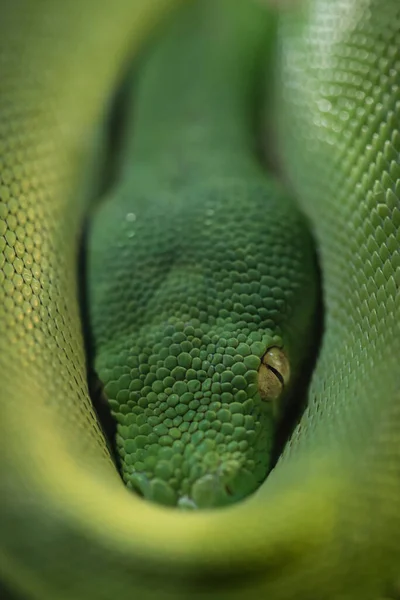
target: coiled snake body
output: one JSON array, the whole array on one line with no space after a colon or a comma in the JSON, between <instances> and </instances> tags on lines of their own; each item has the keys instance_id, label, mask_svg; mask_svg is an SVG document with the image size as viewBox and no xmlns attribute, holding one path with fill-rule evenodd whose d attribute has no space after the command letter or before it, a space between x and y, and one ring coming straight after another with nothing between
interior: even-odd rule
<instances>
[{"instance_id":1,"label":"coiled snake body","mask_svg":"<svg viewBox=\"0 0 400 600\"><path fill-rule=\"evenodd\" d=\"M158 598L375 599L395 596L400 562L400 456L399 283L400 251L399 82L400 4L395 0L309 0L281 13L277 27L276 78L275 125L284 170L299 201L300 210L257 164L247 112L252 100L256 53L260 57L264 27L272 34L276 19L264 8L225 1L186 6L192 30L183 28L180 53L176 40L150 59L138 81L137 114L123 136L117 172L104 201L94 208L88 236L88 293L96 366L118 424L117 448L126 484L146 497L140 498L121 483L89 399L76 270L79 240L89 201L99 186L104 123L117 84L152 19L172 4L166 0L68 3L5 1L1 4L0 41L0 484L0 577L6 589L29 598ZM260 386L260 368L267 366L286 385L288 359L292 397L312 337L316 287L307 219L312 224L322 275L324 322L322 343L303 415L275 468L261 485L269 465L264 450L270 445L276 380ZM185 53L196 65L196 51L208 67L190 70L193 85L185 88ZM217 510L183 511L149 502L148 498L189 508L235 503ZM206 12L212 25L206 45L201 33Z\"/></svg>"}]
</instances>

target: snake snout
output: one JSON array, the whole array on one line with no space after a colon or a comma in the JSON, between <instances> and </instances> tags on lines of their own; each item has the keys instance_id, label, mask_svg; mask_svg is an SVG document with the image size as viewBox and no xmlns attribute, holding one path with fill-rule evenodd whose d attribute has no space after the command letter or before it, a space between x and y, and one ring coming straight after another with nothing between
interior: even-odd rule
<instances>
[{"instance_id":1,"label":"snake snout","mask_svg":"<svg viewBox=\"0 0 400 600\"><path fill-rule=\"evenodd\" d=\"M190 491L190 496L185 496L179 499L178 506L182 508L211 508L228 505L236 502L246 496L257 487L257 482L253 474L246 470L240 467L239 462L234 464L231 464L225 469L218 473L204 475L194 482Z\"/></svg>"}]
</instances>

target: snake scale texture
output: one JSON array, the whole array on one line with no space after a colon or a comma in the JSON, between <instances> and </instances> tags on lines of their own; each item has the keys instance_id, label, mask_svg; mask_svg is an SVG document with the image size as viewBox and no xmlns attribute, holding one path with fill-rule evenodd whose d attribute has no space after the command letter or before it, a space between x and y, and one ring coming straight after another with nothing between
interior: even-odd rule
<instances>
[{"instance_id":1,"label":"snake scale texture","mask_svg":"<svg viewBox=\"0 0 400 600\"><path fill-rule=\"evenodd\" d=\"M398 0L301 0L276 8L248 0L83 0L0 0L0 585L2 597L12 600L201 600L397 600L400 596L400 5ZM277 462L271 462L277 426L301 395L302 383L320 334L321 338L304 408ZM116 426L114 453L89 395L92 369L100 379ZM266 129L267 166L261 163L256 141ZM262 101L268 126L261 126Z\"/></svg>"}]
</instances>

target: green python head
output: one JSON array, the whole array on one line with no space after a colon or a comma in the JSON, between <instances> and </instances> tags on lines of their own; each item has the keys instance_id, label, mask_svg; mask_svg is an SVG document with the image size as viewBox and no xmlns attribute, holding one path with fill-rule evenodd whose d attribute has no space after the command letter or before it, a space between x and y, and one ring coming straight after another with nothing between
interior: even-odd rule
<instances>
[{"instance_id":1,"label":"green python head","mask_svg":"<svg viewBox=\"0 0 400 600\"><path fill-rule=\"evenodd\" d=\"M150 499L172 505L203 507L222 505L238 500L254 490L265 477L268 467L274 424L274 403L283 389L283 377L274 367L270 369L268 362L279 364L280 353L273 349L266 354L265 349L277 342L270 332L249 331L230 322L211 326L195 317L184 320L173 319L159 332L144 331L145 338L140 345L131 346L119 352L119 364L127 364L129 368L117 367L111 371L118 377L106 385L106 393L118 423L117 447L121 460L123 477L128 486Z\"/></svg>"},{"instance_id":2,"label":"green python head","mask_svg":"<svg viewBox=\"0 0 400 600\"><path fill-rule=\"evenodd\" d=\"M147 498L168 505L203 507L219 506L239 500L256 489L268 472L275 425L276 404L289 379L289 363L296 371L297 349L306 347L305 334L313 308L313 289L311 281L311 244L303 221L287 198L255 176L251 182L236 180L211 181L206 185L168 195L168 182L164 181L159 192L150 196L122 188L102 206L96 217L92 231L90 259L92 320L96 344L96 369L103 383L112 412L118 424L116 442L123 478L127 485ZM151 193L151 181L144 184L139 177L135 184Z\"/></svg>"}]
</instances>

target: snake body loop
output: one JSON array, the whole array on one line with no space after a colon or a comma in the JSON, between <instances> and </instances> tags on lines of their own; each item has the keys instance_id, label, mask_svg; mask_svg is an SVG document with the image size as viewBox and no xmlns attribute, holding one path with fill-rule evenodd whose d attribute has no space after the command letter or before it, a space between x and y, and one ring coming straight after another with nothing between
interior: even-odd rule
<instances>
[{"instance_id":1,"label":"snake body loop","mask_svg":"<svg viewBox=\"0 0 400 600\"><path fill-rule=\"evenodd\" d=\"M0 33L0 581L10 593L35 600L188 599L238 600L243 598L365 600L397 597L400 556L400 411L399 336L400 210L400 95L399 86L400 4L395 0L306 0L270 19L270 35L276 37L277 49L269 49L269 113L285 176L312 231L321 268L325 317L321 350L309 390L307 407L279 462L255 493L248 495L255 482L239 484L236 504L216 510L182 511L155 504L129 491L118 476L89 398L76 275L77 254L83 220L100 177L99 137L119 82L151 23L174 5L169 0L76 2L1 0ZM209 181L194 179L202 202L227 182L225 167L234 164L228 201L231 213L225 215L237 237L264 224L260 198L280 198L278 210L287 210L289 221L297 213L274 184L252 157L250 130L235 115L236 130L216 98L218 135L203 138L209 152L199 154L201 173L210 176L213 164L222 172ZM179 218L186 220L167 248L188 248L189 231L200 246L201 236L195 225L199 208L190 195L192 171L189 152L182 152L179 160L189 161L188 182L154 151L169 139L179 147L179 137L159 139L149 128L151 111L164 105L156 96L152 106L143 80L142 131L128 137L120 172L119 198L127 196L131 185L144 216L153 212L146 199L162 202L161 183L169 188L168 201L180 203ZM198 473L185 485L184 465L176 465L172 476L160 473L173 491L159 484L155 492L143 479L134 486L150 498L176 504L185 495L203 505L215 504L215 486L192 489L205 473ZM152 356L148 341L161 330L149 298L130 330L141 335L142 355ZM117 442L123 459L135 452L136 471L152 470L151 460L126 441L143 423L121 422ZM99 314L94 308L91 317L98 330L98 368L116 369L115 381L127 375L105 359L116 348L102 337ZM271 344L290 351L291 382L296 380L299 334L292 329ZM105 287L104 314L122 340L126 317L105 301L111 291ZM247 103L228 60L223 63L239 116ZM200 321L217 327L219 304L202 300ZM237 225L234 211L245 196L240 178L249 180L249 214ZM101 221L116 196L113 189L94 217L92 250ZM218 290L226 275L215 276L215 255L205 243L210 279ZM125 210L126 234L134 232L132 213ZM189 213L184 202L169 192L177 187L185 192ZM242 444L233 460L239 463L250 449ZM157 178L142 164L157 160ZM237 31L248 27L245 4ZM243 346L238 356L263 357ZM233 243L220 220L221 241ZM283 249L299 242L281 235ZM197 281L194 269L185 281L189 288ZM304 322L307 303L303 295L300 322ZM210 230L217 232L216 216L210 214ZM250 74L244 64L236 72L245 78ZM171 275L179 280L175 255ZM142 166L134 162L133 152L140 153ZM243 304L252 293L237 293ZM137 192L145 187L147 196L141 200ZM154 285L157 259L151 264ZM106 252L101 268L109 269ZM266 242L258 232L258 248ZM138 435L152 435L145 427ZM251 267L236 272L249 275ZM300 250L308 255L305 241Z\"/></svg>"}]
</instances>

